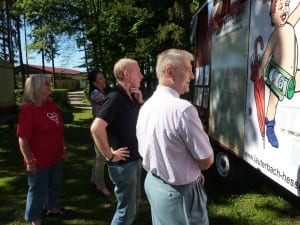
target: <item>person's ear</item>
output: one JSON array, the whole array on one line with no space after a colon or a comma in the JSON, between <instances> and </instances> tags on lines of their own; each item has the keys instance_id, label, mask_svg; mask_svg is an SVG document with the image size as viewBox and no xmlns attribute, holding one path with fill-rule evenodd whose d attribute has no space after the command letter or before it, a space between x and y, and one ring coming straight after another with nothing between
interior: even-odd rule
<instances>
[{"instance_id":1,"label":"person's ear","mask_svg":"<svg viewBox=\"0 0 300 225\"><path fill-rule=\"evenodd\" d=\"M128 79L129 78L129 74L127 70L126 69L123 73L124 79Z\"/></svg>"},{"instance_id":2,"label":"person's ear","mask_svg":"<svg viewBox=\"0 0 300 225\"><path fill-rule=\"evenodd\" d=\"M169 63L167 66L166 64L165 73L165 77L168 78L172 77L172 67Z\"/></svg>"}]
</instances>

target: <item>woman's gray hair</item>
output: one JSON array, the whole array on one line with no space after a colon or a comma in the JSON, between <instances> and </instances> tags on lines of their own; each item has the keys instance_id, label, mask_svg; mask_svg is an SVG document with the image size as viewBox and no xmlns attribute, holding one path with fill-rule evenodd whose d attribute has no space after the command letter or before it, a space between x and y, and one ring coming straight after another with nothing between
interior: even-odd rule
<instances>
[{"instance_id":1,"label":"woman's gray hair","mask_svg":"<svg viewBox=\"0 0 300 225\"><path fill-rule=\"evenodd\" d=\"M189 52L185 50L177 49L169 49L164 51L157 56L156 69L156 75L158 79L162 78L165 74L165 70L167 65L171 65L172 67L176 67L176 65L180 64L183 58L187 57L190 61L193 61L194 59L193 55Z\"/></svg>"},{"instance_id":2,"label":"woman's gray hair","mask_svg":"<svg viewBox=\"0 0 300 225\"><path fill-rule=\"evenodd\" d=\"M38 105L42 104L43 98L42 94L41 93L41 87L49 81L46 75L38 74L33 74L35 75L30 75L29 78L26 79L24 91L24 102L30 102L36 105Z\"/></svg>"}]
</instances>

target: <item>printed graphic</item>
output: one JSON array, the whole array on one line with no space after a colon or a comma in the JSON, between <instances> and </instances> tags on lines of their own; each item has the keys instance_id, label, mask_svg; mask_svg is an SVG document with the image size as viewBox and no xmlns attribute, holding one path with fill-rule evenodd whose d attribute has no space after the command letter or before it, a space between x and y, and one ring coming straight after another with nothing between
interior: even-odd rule
<instances>
[{"instance_id":1,"label":"printed graphic","mask_svg":"<svg viewBox=\"0 0 300 225\"><path fill-rule=\"evenodd\" d=\"M251 67L251 79L254 83L254 94L257 112L258 121L261 134L263 138L265 135L265 83L263 78L259 76L258 71L261 65L261 57L258 52L258 48L260 48L260 50L263 50L264 46L263 40L261 36L260 36L255 39L254 54L251 58L252 58Z\"/></svg>"},{"instance_id":2,"label":"printed graphic","mask_svg":"<svg viewBox=\"0 0 300 225\"><path fill-rule=\"evenodd\" d=\"M266 112L265 120L266 130L266 135L269 142L273 147L278 148L279 144L274 128L276 123L275 120L276 110L278 102L283 100L285 96L289 99L293 98L294 92L300 91L299 82L295 81L300 77L300 70L297 68L298 52L297 40L294 27L299 20L300 14L300 5L299 3L290 15L289 13L289 7L290 1L284 0L271 0L270 11L271 21L274 29L269 38L258 72L259 76L258 81L264 76L266 85L271 89ZM254 60L254 64L259 64L259 60ZM260 100L256 101L257 106L258 105ZM261 116L259 116L259 120L261 120Z\"/></svg>"},{"instance_id":3,"label":"printed graphic","mask_svg":"<svg viewBox=\"0 0 300 225\"><path fill-rule=\"evenodd\" d=\"M300 93L300 65L298 43L300 39L300 0L218 0L206 2L211 7L203 7L199 14L196 35L196 73L199 77L200 67L205 69L200 72L203 79L203 85L199 85L199 80L195 81L195 94L194 98L200 117L205 123L210 138L220 145L220 148L229 153L240 158L282 187L299 197L300 192ZM209 74L209 81L207 86L205 80L207 70ZM209 24L205 19L209 14ZM209 64L209 70L205 66Z\"/></svg>"},{"instance_id":4,"label":"printed graphic","mask_svg":"<svg viewBox=\"0 0 300 225\"><path fill-rule=\"evenodd\" d=\"M51 120L57 124L55 125L59 125L59 121L57 113L53 112L52 113L48 112L47 115L47 117Z\"/></svg>"}]
</instances>

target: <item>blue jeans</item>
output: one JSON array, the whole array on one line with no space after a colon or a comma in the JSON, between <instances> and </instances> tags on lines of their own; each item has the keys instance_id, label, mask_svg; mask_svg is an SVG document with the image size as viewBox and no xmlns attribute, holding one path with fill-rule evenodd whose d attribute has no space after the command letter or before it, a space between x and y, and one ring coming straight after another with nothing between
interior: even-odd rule
<instances>
[{"instance_id":1,"label":"blue jeans","mask_svg":"<svg viewBox=\"0 0 300 225\"><path fill-rule=\"evenodd\" d=\"M41 214L43 209L47 210L52 209L56 207L56 202L60 189L63 169L63 165L62 160L54 165L48 168L39 169L37 174L28 173L28 184L29 188L28 189L26 205L25 214L25 221L31 221L36 220L41 218Z\"/></svg>"},{"instance_id":2,"label":"blue jeans","mask_svg":"<svg viewBox=\"0 0 300 225\"><path fill-rule=\"evenodd\" d=\"M108 165L108 170L110 178L112 182L115 186L114 191L118 202L115 213L112 220L111 225L132 225L137 223L138 206L141 196L141 160L137 160L120 165L111 165L113 164Z\"/></svg>"},{"instance_id":3,"label":"blue jeans","mask_svg":"<svg viewBox=\"0 0 300 225\"><path fill-rule=\"evenodd\" d=\"M206 207L207 197L204 188L198 179L190 184L184 185L171 185L165 182L161 179L148 172L144 183L145 187L145 191L151 207L152 223L154 225L164 225L168 224L177 225L208 225L209 223L207 211Z\"/></svg>"}]
</instances>

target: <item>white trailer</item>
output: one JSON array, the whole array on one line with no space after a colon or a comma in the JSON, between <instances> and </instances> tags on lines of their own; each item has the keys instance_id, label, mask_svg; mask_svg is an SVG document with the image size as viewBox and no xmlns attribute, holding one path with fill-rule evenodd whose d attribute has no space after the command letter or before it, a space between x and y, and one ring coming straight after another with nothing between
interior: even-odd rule
<instances>
[{"instance_id":1,"label":"white trailer","mask_svg":"<svg viewBox=\"0 0 300 225\"><path fill-rule=\"evenodd\" d=\"M193 37L195 41L195 79L193 87L193 102L197 107L201 118L213 143L223 148L217 152L215 160L217 171L224 178L229 178L234 169L231 165L230 156L235 156L245 161L298 197L300 196L300 92L300 57L297 42L300 43L300 0L219 0L203 2L193 19Z\"/></svg>"}]
</instances>

